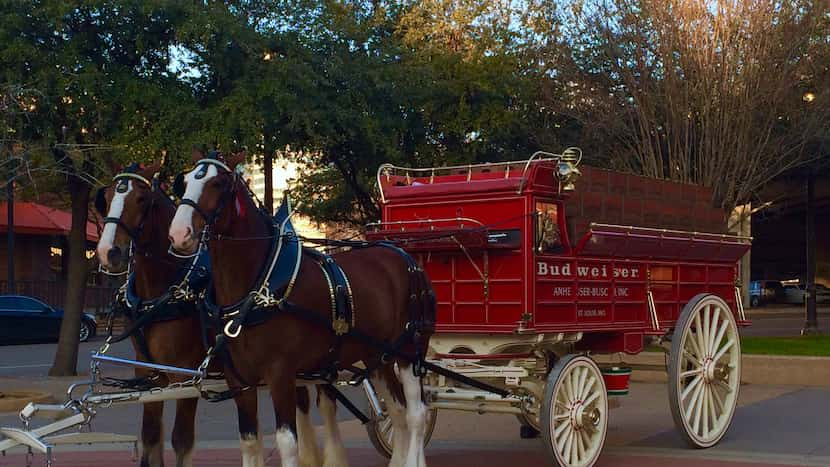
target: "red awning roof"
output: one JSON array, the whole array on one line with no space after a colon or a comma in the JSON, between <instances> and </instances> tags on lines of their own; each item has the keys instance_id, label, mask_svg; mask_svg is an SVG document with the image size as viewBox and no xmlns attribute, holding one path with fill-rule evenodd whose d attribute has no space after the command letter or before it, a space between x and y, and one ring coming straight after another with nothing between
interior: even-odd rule
<instances>
[{"instance_id":1,"label":"red awning roof","mask_svg":"<svg viewBox=\"0 0 830 467\"><path fill-rule=\"evenodd\" d=\"M68 235L71 227L72 217L70 213L43 205L29 202L16 202L14 206L14 229L16 233L36 235ZM7 221L7 203L3 201L0 205L0 232L7 232L8 228ZM99 237L98 229L95 223L88 221L86 232L88 241L97 242Z\"/></svg>"}]
</instances>

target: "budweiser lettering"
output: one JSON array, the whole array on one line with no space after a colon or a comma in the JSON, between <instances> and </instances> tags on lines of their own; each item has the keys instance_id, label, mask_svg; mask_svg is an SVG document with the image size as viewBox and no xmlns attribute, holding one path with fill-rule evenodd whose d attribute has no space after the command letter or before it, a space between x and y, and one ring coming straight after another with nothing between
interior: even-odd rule
<instances>
[{"instance_id":1,"label":"budweiser lettering","mask_svg":"<svg viewBox=\"0 0 830 467\"><path fill-rule=\"evenodd\" d=\"M537 276L562 277L573 277L575 271L578 278L609 278L636 279L640 277L640 268L637 266L625 267L605 265L587 266L575 266L570 263L549 263L541 261L537 263Z\"/></svg>"}]
</instances>

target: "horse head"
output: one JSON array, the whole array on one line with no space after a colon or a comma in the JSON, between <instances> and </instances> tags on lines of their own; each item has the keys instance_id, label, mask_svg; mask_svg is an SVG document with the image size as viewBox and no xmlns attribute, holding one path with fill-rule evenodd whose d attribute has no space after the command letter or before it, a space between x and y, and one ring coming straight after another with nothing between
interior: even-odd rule
<instances>
[{"instance_id":1,"label":"horse head","mask_svg":"<svg viewBox=\"0 0 830 467\"><path fill-rule=\"evenodd\" d=\"M161 164L157 163L146 167L135 163L116 174L111 185L98 189L95 199L96 210L104 219L104 227L96 249L100 264L108 272L117 274L126 271L129 260L130 246L138 243L147 217L160 190L154 189L153 180L159 169Z\"/></svg>"},{"instance_id":2,"label":"horse head","mask_svg":"<svg viewBox=\"0 0 830 467\"><path fill-rule=\"evenodd\" d=\"M226 157L216 151L206 154L194 149L192 156L194 166L190 171L177 175L174 184L174 192L181 200L170 228L169 238L174 249L179 253L188 255L196 253L199 247L201 233L210 228L214 228L223 213L223 207L235 201L239 179L236 173L236 167L246 159L245 151L236 152Z\"/></svg>"}]
</instances>

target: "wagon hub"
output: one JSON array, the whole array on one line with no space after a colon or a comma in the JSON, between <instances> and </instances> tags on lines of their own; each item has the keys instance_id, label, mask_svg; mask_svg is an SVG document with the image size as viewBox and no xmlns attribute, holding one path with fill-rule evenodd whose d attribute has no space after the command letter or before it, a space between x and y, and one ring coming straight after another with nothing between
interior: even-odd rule
<instances>
[{"instance_id":1,"label":"wagon hub","mask_svg":"<svg viewBox=\"0 0 830 467\"><path fill-rule=\"evenodd\" d=\"M590 428L598 426L601 420L601 414L598 408L589 408L584 405L580 402L576 403L571 410L571 418L573 426L577 429Z\"/></svg>"},{"instance_id":2,"label":"wagon hub","mask_svg":"<svg viewBox=\"0 0 830 467\"><path fill-rule=\"evenodd\" d=\"M718 381L727 381L730 371L729 366L725 364L719 364L710 357L707 357L703 363L702 374L705 383L709 384Z\"/></svg>"}]
</instances>

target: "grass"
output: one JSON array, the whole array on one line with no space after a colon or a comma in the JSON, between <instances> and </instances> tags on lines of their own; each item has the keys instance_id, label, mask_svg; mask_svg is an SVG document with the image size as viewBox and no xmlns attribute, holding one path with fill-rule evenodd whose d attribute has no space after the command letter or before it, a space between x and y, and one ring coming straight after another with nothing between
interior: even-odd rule
<instances>
[{"instance_id":1,"label":"grass","mask_svg":"<svg viewBox=\"0 0 830 467\"><path fill-rule=\"evenodd\" d=\"M746 354L767 355L813 356L830 356L830 335L821 335L817 336L781 337L742 337L742 352Z\"/></svg>"},{"instance_id":2,"label":"grass","mask_svg":"<svg viewBox=\"0 0 830 467\"><path fill-rule=\"evenodd\" d=\"M830 335L818 335L820 336L776 337L742 337L742 354L763 355L806 356L815 356L830 357ZM643 350L647 352L661 352L664 350L659 347L649 346Z\"/></svg>"}]
</instances>

